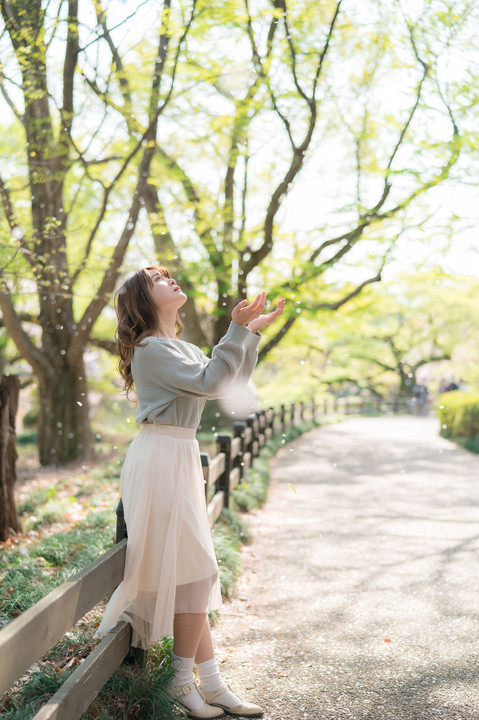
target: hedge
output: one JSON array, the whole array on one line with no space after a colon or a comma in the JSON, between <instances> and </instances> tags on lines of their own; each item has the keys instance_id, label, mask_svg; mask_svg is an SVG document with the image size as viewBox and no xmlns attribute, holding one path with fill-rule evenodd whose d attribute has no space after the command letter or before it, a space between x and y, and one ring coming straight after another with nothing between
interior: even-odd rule
<instances>
[{"instance_id":1,"label":"hedge","mask_svg":"<svg viewBox=\"0 0 479 720\"><path fill-rule=\"evenodd\" d=\"M479 439L479 393L469 393L458 391L453 391L442 394L439 398L438 413L441 426L441 435L448 438Z\"/></svg>"}]
</instances>

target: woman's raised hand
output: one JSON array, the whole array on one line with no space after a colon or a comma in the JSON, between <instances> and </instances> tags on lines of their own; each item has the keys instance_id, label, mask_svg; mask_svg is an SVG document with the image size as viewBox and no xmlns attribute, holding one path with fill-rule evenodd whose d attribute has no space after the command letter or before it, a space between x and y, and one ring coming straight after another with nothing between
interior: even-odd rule
<instances>
[{"instance_id":1,"label":"woman's raised hand","mask_svg":"<svg viewBox=\"0 0 479 720\"><path fill-rule=\"evenodd\" d=\"M278 301L275 310L269 313L260 315L255 319L249 323L248 328L254 333L263 328L269 325L281 315L283 311L285 304L285 299L283 298Z\"/></svg>"},{"instance_id":2,"label":"woman's raised hand","mask_svg":"<svg viewBox=\"0 0 479 720\"><path fill-rule=\"evenodd\" d=\"M266 293L264 292L258 294L255 300L249 305L247 304L247 300L243 300L232 310L232 320L238 324L245 326L253 320L259 317L265 308L266 298Z\"/></svg>"},{"instance_id":3,"label":"woman's raised hand","mask_svg":"<svg viewBox=\"0 0 479 720\"><path fill-rule=\"evenodd\" d=\"M278 317L282 314L285 303L285 299L279 300L275 310L266 314L262 314L266 303L266 293L262 292L256 298L252 304L248 306L246 300L241 301L232 311L232 320L235 322L244 326L248 325L249 328L254 334L260 329L269 325Z\"/></svg>"}]
</instances>

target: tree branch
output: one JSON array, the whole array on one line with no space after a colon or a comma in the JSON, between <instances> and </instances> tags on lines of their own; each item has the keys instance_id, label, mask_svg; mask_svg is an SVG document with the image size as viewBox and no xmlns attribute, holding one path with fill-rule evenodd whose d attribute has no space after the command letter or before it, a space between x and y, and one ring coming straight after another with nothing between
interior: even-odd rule
<instances>
[{"instance_id":1,"label":"tree branch","mask_svg":"<svg viewBox=\"0 0 479 720\"><path fill-rule=\"evenodd\" d=\"M15 219L13 207L11 201L9 189L6 186L2 178L0 176L0 194L5 215L13 237L19 242L22 253L29 264L34 268L36 265L32 252L25 241L25 238L23 229Z\"/></svg>"},{"instance_id":2,"label":"tree branch","mask_svg":"<svg viewBox=\"0 0 479 720\"><path fill-rule=\"evenodd\" d=\"M113 252L112 257L95 296L86 308L75 332L68 354L73 358L79 353L86 343L92 328L114 289L125 253L136 226L140 210L144 201L143 195L147 184L152 160L156 150L156 137L158 120L172 94L176 67L181 47L191 26L195 13L197 0L193 0L193 5L190 17L186 27L178 43L169 91L163 104L157 108L144 135L146 145L138 172L138 178L136 188L130 208L129 215L119 240ZM161 77L159 69L163 72L169 45L170 35L170 0L166 0L163 8L163 12L159 43L159 54L155 66L155 73L153 78L150 110L153 110L153 100L159 96Z\"/></svg>"},{"instance_id":3,"label":"tree branch","mask_svg":"<svg viewBox=\"0 0 479 720\"><path fill-rule=\"evenodd\" d=\"M130 134L139 133L143 133L144 129L134 115L126 111L126 108L114 102L108 94L107 91L102 91L96 82L87 76L84 71L80 69L81 74L91 89L104 104L119 113L124 119Z\"/></svg>"},{"instance_id":4,"label":"tree branch","mask_svg":"<svg viewBox=\"0 0 479 720\"><path fill-rule=\"evenodd\" d=\"M316 90L319 79L332 36L333 32L339 13L342 2L342 0L339 0L336 5L336 8L331 22L329 28L327 37L326 42L320 55L319 61L316 70L313 86L312 98L314 99L316 96Z\"/></svg>"},{"instance_id":5,"label":"tree branch","mask_svg":"<svg viewBox=\"0 0 479 720\"><path fill-rule=\"evenodd\" d=\"M440 355L436 355L432 354L427 357L422 359L413 365L411 367L414 372L420 367L426 364L433 362L441 361L446 360L451 360L451 353L444 353Z\"/></svg>"},{"instance_id":6,"label":"tree branch","mask_svg":"<svg viewBox=\"0 0 479 720\"><path fill-rule=\"evenodd\" d=\"M48 368L48 364L40 349L36 347L28 335L23 329L19 315L16 313L11 296L4 278L2 269L0 267L0 307L2 311L3 323L8 333L16 345L20 353L29 363L32 367L35 373L38 374Z\"/></svg>"},{"instance_id":7,"label":"tree branch","mask_svg":"<svg viewBox=\"0 0 479 720\"><path fill-rule=\"evenodd\" d=\"M0 65L0 90L6 102L19 122L24 125L25 121L24 117L17 108L15 104L11 98L5 86L4 81L7 79L3 72L1 64Z\"/></svg>"},{"instance_id":8,"label":"tree branch","mask_svg":"<svg viewBox=\"0 0 479 720\"><path fill-rule=\"evenodd\" d=\"M30 314L25 312L20 312L22 313L16 313L17 317L20 322L27 322L35 324L38 324L38 318L34 317ZM3 317L0 317L0 327L6 327Z\"/></svg>"},{"instance_id":9,"label":"tree branch","mask_svg":"<svg viewBox=\"0 0 479 720\"><path fill-rule=\"evenodd\" d=\"M95 0L95 6L98 24L102 27L104 37L110 49L113 61L117 70L121 92L124 100L126 112L130 117L131 114L132 105L131 94L128 79L127 79L122 59L117 48L113 42L111 35L106 22L106 12L103 8L101 0Z\"/></svg>"},{"instance_id":10,"label":"tree branch","mask_svg":"<svg viewBox=\"0 0 479 720\"><path fill-rule=\"evenodd\" d=\"M390 365L379 360L375 357L373 357L359 353L351 353L350 357L360 360L364 360L370 362L372 362L380 367L386 371L396 372L396 367Z\"/></svg>"},{"instance_id":11,"label":"tree branch","mask_svg":"<svg viewBox=\"0 0 479 720\"><path fill-rule=\"evenodd\" d=\"M117 355L117 345L115 341L109 340L99 339L101 338L89 337L89 344L96 347L100 348L115 356Z\"/></svg>"},{"instance_id":12,"label":"tree branch","mask_svg":"<svg viewBox=\"0 0 479 720\"><path fill-rule=\"evenodd\" d=\"M200 210L201 202L201 196L194 183L181 165L160 146L157 146L156 152L165 163L174 176L181 184L187 198L193 209L196 232L203 245L208 255L210 263L216 268L221 259L221 254L211 233L211 226L205 226Z\"/></svg>"},{"instance_id":13,"label":"tree branch","mask_svg":"<svg viewBox=\"0 0 479 720\"><path fill-rule=\"evenodd\" d=\"M402 129L397 142L389 159L386 171L385 184L387 181L392 164L397 153L404 139L408 129L418 108L424 83L429 73L430 68L429 65L423 63L423 73L417 87L415 102Z\"/></svg>"},{"instance_id":14,"label":"tree branch","mask_svg":"<svg viewBox=\"0 0 479 720\"><path fill-rule=\"evenodd\" d=\"M321 303L308 306L308 310L336 310L360 293L367 285L381 281L381 274L380 272L374 276L364 281L352 291L348 293L338 301L330 303ZM296 313L295 315L291 315L280 329L263 347L259 353L258 360L262 361L269 352L274 348L290 329L296 320L300 317L300 313Z\"/></svg>"},{"instance_id":15,"label":"tree branch","mask_svg":"<svg viewBox=\"0 0 479 720\"><path fill-rule=\"evenodd\" d=\"M252 50L253 61L261 78L265 83L268 90L273 107L276 112L281 119L284 125L294 152L296 147L292 134L291 126L287 118L280 110L275 96L270 84L268 73L265 69L259 53L254 35L248 0L244 0L247 13L247 30ZM267 48L268 50L267 61L268 69L273 45L273 40L278 22L277 18L273 17L268 36L268 41ZM280 0L274 0L274 9L281 9Z\"/></svg>"},{"instance_id":16,"label":"tree branch","mask_svg":"<svg viewBox=\"0 0 479 720\"><path fill-rule=\"evenodd\" d=\"M338 301L330 303L321 303L313 305L312 307L317 310L327 309L332 310L336 310L346 303L354 297L360 294L360 293L367 285L382 281L381 272L375 275L375 276L364 281L352 291Z\"/></svg>"},{"instance_id":17,"label":"tree branch","mask_svg":"<svg viewBox=\"0 0 479 720\"><path fill-rule=\"evenodd\" d=\"M67 34L64 65L63 68L63 106L61 110L60 137L68 138L70 134L74 115L73 97L74 89L74 77L78 59L79 51L78 24L78 0L69 0L68 7Z\"/></svg>"},{"instance_id":18,"label":"tree branch","mask_svg":"<svg viewBox=\"0 0 479 720\"><path fill-rule=\"evenodd\" d=\"M291 32L289 27L286 4L286 0L279 0L278 4L281 9L285 29L285 33L289 48L291 57L292 68L292 72L294 83L299 95L310 105L310 99L303 90L299 83L296 66L296 53Z\"/></svg>"},{"instance_id":19,"label":"tree branch","mask_svg":"<svg viewBox=\"0 0 479 720\"><path fill-rule=\"evenodd\" d=\"M283 178L273 193L267 209L264 227L264 241L258 249L250 253L249 259L240 263L244 281L248 275L271 251L273 247L274 221L282 201L288 191L291 184L303 166L305 154L311 142L317 119L317 110L314 96L316 85L330 42L341 4L341 0L337 3L334 15L329 27L328 35L317 66L313 97L307 100L310 110L309 124L302 142L298 147L293 140L289 123L279 110L273 94L270 88L273 106L285 124L290 140L293 151L293 156L290 165ZM248 0L245 0L248 16L248 32L253 50L253 58L264 80L269 88L269 80L263 68L254 38ZM276 0L275 5L285 11L285 0Z\"/></svg>"},{"instance_id":20,"label":"tree branch","mask_svg":"<svg viewBox=\"0 0 479 720\"><path fill-rule=\"evenodd\" d=\"M258 363L262 362L266 356L280 341L287 333L299 317L299 314L295 315L291 315L286 321L280 329L261 349L258 354Z\"/></svg>"},{"instance_id":21,"label":"tree branch","mask_svg":"<svg viewBox=\"0 0 479 720\"><path fill-rule=\"evenodd\" d=\"M144 192L145 206L148 216L156 253L161 265L167 266L171 273L180 283L182 288L188 297L188 300L181 310L181 314L184 331L190 341L200 346L209 345L200 315L194 301L194 288L178 251L168 227L163 207L158 196L158 191L154 184L150 181L147 185Z\"/></svg>"}]
</instances>

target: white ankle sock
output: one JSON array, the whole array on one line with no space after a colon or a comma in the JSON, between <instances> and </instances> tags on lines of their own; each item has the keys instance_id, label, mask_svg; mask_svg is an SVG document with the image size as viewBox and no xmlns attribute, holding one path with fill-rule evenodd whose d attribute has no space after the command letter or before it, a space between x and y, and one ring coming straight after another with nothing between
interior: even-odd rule
<instances>
[{"instance_id":1,"label":"white ankle sock","mask_svg":"<svg viewBox=\"0 0 479 720\"><path fill-rule=\"evenodd\" d=\"M229 708L233 708L241 704L243 701L230 690L222 678L215 657L213 659L197 664L197 668L200 680L200 687L203 692L214 693L224 689L224 692L217 696L214 701Z\"/></svg>"},{"instance_id":2,"label":"white ankle sock","mask_svg":"<svg viewBox=\"0 0 479 720\"><path fill-rule=\"evenodd\" d=\"M176 671L172 681L173 687L182 687L194 683L193 667L194 663L194 658L183 658L173 653L171 662ZM195 686L188 694L179 696L180 702L186 706L190 711L198 710L203 706L204 701Z\"/></svg>"}]
</instances>

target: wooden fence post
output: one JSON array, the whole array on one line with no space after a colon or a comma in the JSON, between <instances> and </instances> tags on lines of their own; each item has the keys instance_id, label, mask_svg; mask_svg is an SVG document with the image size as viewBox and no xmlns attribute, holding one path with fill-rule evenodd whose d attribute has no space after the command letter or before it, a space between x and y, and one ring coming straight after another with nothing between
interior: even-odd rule
<instances>
[{"instance_id":1,"label":"wooden fence post","mask_svg":"<svg viewBox=\"0 0 479 720\"><path fill-rule=\"evenodd\" d=\"M256 435L257 431L257 420L255 414L251 414L246 420L247 426L251 428L252 432L250 441L248 445L247 449L251 454L251 458L255 457L257 454L255 451L257 439Z\"/></svg>"},{"instance_id":2,"label":"wooden fence post","mask_svg":"<svg viewBox=\"0 0 479 720\"><path fill-rule=\"evenodd\" d=\"M145 668L147 663L148 651L140 648L131 646L131 640L132 630L130 630L130 648L128 653L124 658L123 662L128 665L134 665L140 667ZM127 528L124 517L124 507L121 497L116 510L117 519L116 528L116 543L120 542L128 537Z\"/></svg>"},{"instance_id":3,"label":"wooden fence post","mask_svg":"<svg viewBox=\"0 0 479 720\"><path fill-rule=\"evenodd\" d=\"M275 432L275 421L277 416L275 411L273 407L270 407L266 413L266 420L267 440L274 436Z\"/></svg>"},{"instance_id":4,"label":"wooden fence post","mask_svg":"<svg viewBox=\"0 0 479 720\"><path fill-rule=\"evenodd\" d=\"M235 458L233 464L234 467L238 467L240 472L240 477L239 481L240 483L244 475L245 470L243 458L245 450L245 441L244 443L245 430L247 426L246 422L242 421L238 421L233 423L233 432L235 438L239 437L241 439L241 443L240 450L238 454Z\"/></svg>"},{"instance_id":5,"label":"wooden fence post","mask_svg":"<svg viewBox=\"0 0 479 720\"><path fill-rule=\"evenodd\" d=\"M231 443L232 439L230 434L221 434L216 436L217 453L225 453L225 469L219 478L219 490L222 490L224 494L224 507L229 508L230 478L230 474L232 469L231 448Z\"/></svg>"},{"instance_id":6,"label":"wooden fence post","mask_svg":"<svg viewBox=\"0 0 479 720\"><path fill-rule=\"evenodd\" d=\"M285 405L281 403L280 410L280 416L281 432L284 433L286 429L285 412Z\"/></svg>"},{"instance_id":7,"label":"wooden fence post","mask_svg":"<svg viewBox=\"0 0 479 720\"><path fill-rule=\"evenodd\" d=\"M265 444L266 436L265 438L266 419L265 410L259 410L256 414L258 422L258 442L259 446L258 450Z\"/></svg>"},{"instance_id":8,"label":"wooden fence post","mask_svg":"<svg viewBox=\"0 0 479 720\"><path fill-rule=\"evenodd\" d=\"M127 529L124 517L124 509L121 497L116 510L117 519L116 528L116 541L117 543L124 539L128 537L127 533Z\"/></svg>"},{"instance_id":9,"label":"wooden fence post","mask_svg":"<svg viewBox=\"0 0 479 720\"><path fill-rule=\"evenodd\" d=\"M16 480L16 462L17 456L16 445L15 422L18 405L20 382L18 375L3 375L0 384L0 541L7 541L11 531L21 532L21 523L17 511L14 496L14 487Z\"/></svg>"},{"instance_id":10,"label":"wooden fence post","mask_svg":"<svg viewBox=\"0 0 479 720\"><path fill-rule=\"evenodd\" d=\"M201 453L200 455L201 459L201 463L203 471L203 475L205 482L205 495L206 505L208 505L209 499L209 453Z\"/></svg>"}]
</instances>

